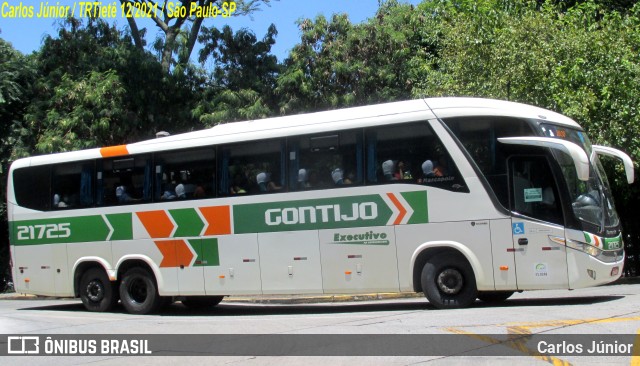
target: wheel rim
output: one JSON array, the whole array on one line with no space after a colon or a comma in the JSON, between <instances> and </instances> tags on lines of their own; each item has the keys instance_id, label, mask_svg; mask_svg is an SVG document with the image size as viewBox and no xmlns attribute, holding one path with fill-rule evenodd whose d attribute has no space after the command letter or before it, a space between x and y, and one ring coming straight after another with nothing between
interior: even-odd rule
<instances>
[{"instance_id":1,"label":"wheel rim","mask_svg":"<svg viewBox=\"0 0 640 366\"><path fill-rule=\"evenodd\" d=\"M148 287L144 279L140 278L134 278L131 282L128 288L128 291L133 301L139 303L144 303L147 298L147 293Z\"/></svg>"},{"instance_id":2,"label":"wheel rim","mask_svg":"<svg viewBox=\"0 0 640 366\"><path fill-rule=\"evenodd\" d=\"M440 291L446 294L451 295L457 294L462 288L464 284L464 279L461 273L457 269L449 268L439 273L437 280L437 284Z\"/></svg>"},{"instance_id":3,"label":"wheel rim","mask_svg":"<svg viewBox=\"0 0 640 366\"><path fill-rule=\"evenodd\" d=\"M93 302L100 302L104 297L104 287L102 282L98 280L91 280L87 285L86 290L86 294L88 299Z\"/></svg>"}]
</instances>

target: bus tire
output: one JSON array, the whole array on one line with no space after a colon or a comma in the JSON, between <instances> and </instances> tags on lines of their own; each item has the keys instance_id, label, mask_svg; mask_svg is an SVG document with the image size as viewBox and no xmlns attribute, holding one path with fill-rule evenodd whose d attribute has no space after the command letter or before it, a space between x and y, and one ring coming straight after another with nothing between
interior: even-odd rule
<instances>
[{"instance_id":1,"label":"bus tire","mask_svg":"<svg viewBox=\"0 0 640 366\"><path fill-rule=\"evenodd\" d=\"M432 305L439 309L445 309L462 308L470 306L475 300L477 296L477 290L474 272L466 259L457 254L445 253L428 259L423 268L421 276L421 282L423 291L425 296Z\"/></svg>"},{"instance_id":2,"label":"bus tire","mask_svg":"<svg viewBox=\"0 0 640 366\"><path fill-rule=\"evenodd\" d=\"M510 296L514 294L514 291L482 291L478 293L478 299L486 303L495 304L503 302L509 298Z\"/></svg>"},{"instance_id":3,"label":"bus tire","mask_svg":"<svg viewBox=\"0 0 640 366\"><path fill-rule=\"evenodd\" d=\"M145 269L139 267L135 267L126 271L121 281L119 290L122 303L126 310L132 314L143 315L152 313L158 310L162 304L162 300L158 293L155 278Z\"/></svg>"},{"instance_id":4,"label":"bus tire","mask_svg":"<svg viewBox=\"0 0 640 366\"><path fill-rule=\"evenodd\" d=\"M214 307L218 305L222 300L225 296L191 296L193 297L188 297L182 300L183 305L190 309L206 309Z\"/></svg>"},{"instance_id":5,"label":"bus tire","mask_svg":"<svg viewBox=\"0 0 640 366\"><path fill-rule=\"evenodd\" d=\"M97 312L105 312L111 310L118 300L117 292L114 284L110 281L105 271L100 268L93 267L84 272L81 277L79 284L79 294L84 306L88 311Z\"/></svg>"}]
</instances>

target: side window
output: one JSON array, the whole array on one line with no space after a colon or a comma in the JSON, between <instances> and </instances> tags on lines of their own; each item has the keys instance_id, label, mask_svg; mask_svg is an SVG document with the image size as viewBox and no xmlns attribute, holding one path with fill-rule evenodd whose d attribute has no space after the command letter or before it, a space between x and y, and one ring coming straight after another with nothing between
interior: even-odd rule
<instances>
[{"instance_id":1,"label":"side window","mask_svg":"<svg viewBox=\"0 0 640 366\"><path fill-rule=\"evenodd\" d=\"M275 139L264 141L253 141L221 147L218 170L220 175L219 186L219 192L221 196L250 194L258 194L281 191L285 190L284 147L284 140Z\"/></svg>"},{"instance_id":2,"label":"side window","mask_svg":"<svg viewBox=\"0 0 640 366\"><path fill-rule=\"evenodd\" d=\"M554 179L550 166L547 160L544 156L512 156L509 160L510 207L512 211L540 220L562 225L564 222L556 183Z\"/></svg>"},{"instance_id":3,"label":"side window","mask_svg":"<svg viewBox=\"0 0 640 366\"><path fill-rule=\"evenodd\" d=\"M335 188L361 185L363 181L362 130L349 130L347 131L338 131L320 135L303 136L289 140L289 154L290 186L292 190L306 190Z\"/></svg>"},{"instance_id":4,"label":"side window","mask_svg":"<svg viewBox=\"0 0 640 366\"><path fill-rule=\"evenodd\" d=\"M489 183L500 202L504 207L508 207L509 201L507 193L507 168L506 161L513 147L500 143L496 140L501 137L530 136L534 135L534 131L526 120L503 117L464 117L460 118L450 118L443 121L459 140L474 161Z\"/></svg>"},{"instance_id":5,"label":"side window","mask_svg":"<svg viewBox=\"0 0 640 366\"><path fill-rule=\"evenodd\" d=\"M179 199L198 199L215 197L215 185L216 181L215 170L215 148L204 148L198 149L174 151L159 153L155 155L155 166L154 173L155 177L154 196L154 201L161 201Z\"/></svg>"},{"instance_id":6,"label":"side window","mask_svg":"<svg viewBox=\"0 0 640 366\"><path fill-rule=\"evenodd\" d=\"M35 210L40 210L44 211L50 209L52 203L52 199L50 185L51 179L49 166L37 166L17 169L13 173L13 185L17 202L20 206Z\"/></svg>"},{"instance_id":7,"label":"side window","mask_svg":"<svg viewBox=\"0 0 640 366\"><path fill-rule=\"evenodd\" d=\"M366 175L368 184L408 183L421 184L457 191L468 191L458 169L441 142L425 121L416 123L387 126L369 129L366 133L366 158L367 164Z\"/></svg>"},{"instance_id":8,"label":"side window","mask_svg":"<svg viewBox=\"0 0 640 366\"><path fill-rule=\"evenodd\" d=\"M153 169L150 155L141 155L137 156L131 156L119 157L103 161L102 171L98 173L98 178L101 184L100 191L99 203L106 205L115 205L150 202L152 189L152 173Z\"/></svg>"},{"instance_id":9,"label":"side window","mask_svg":"<svg viewBox=\"0 0 640 366\"><path fill-rule=\"evenodd\" d=\"M93 207L94 203L94 190L95 164L93 160L89 162L77 162L52 166L52 209L81 208Z\"/></svg>"}]
</instances>

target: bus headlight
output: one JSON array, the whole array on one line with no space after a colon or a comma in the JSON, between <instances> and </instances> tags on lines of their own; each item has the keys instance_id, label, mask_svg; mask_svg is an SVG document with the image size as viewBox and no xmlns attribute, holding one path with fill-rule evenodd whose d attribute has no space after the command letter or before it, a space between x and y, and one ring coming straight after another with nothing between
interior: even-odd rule
<instances>
[{"instance_id":1,"label":"bus headlight","mask_svg":"<svg viewBox=\"0 0 640 366\"><path fill-rule=\"evenodd\" d=\"M568 240L567 242L567 246L573 249L581 251L586 253L592 256L597 257L602 251L602 250L586 243L576 241L572 240Z\"/></svg>"},{"instance_id":2,"label":"bus headlight","mask_svg":"<svg viewBox=\"0 0 640 366\"><path fill-rule=\"evenodd\" d=\"M603 250L593 246L586 243L570 240L566 242L567 247L580 251L584 252L590 255L603 262L608 263L612 263L620 261L624 258L624 251L623 249L608 251L603 251Z\"/></svg>"}]
</instances>

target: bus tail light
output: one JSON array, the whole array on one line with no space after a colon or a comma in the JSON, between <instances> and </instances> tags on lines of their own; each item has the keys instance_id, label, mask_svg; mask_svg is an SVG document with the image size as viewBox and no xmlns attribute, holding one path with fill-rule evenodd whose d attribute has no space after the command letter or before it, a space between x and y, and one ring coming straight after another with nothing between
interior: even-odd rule
<instances>
[{"instance_id":1,"label":"bus tail light","mask_svg":"<svg viewBox=\"0 0 640 366\"><path fill-rule=\"evenodd\" d=\"M613 268L612 267L611 274L610 274L612 277L618 275L619 273L619 267L617 266Z\"/></svg>"}]
</instances>

